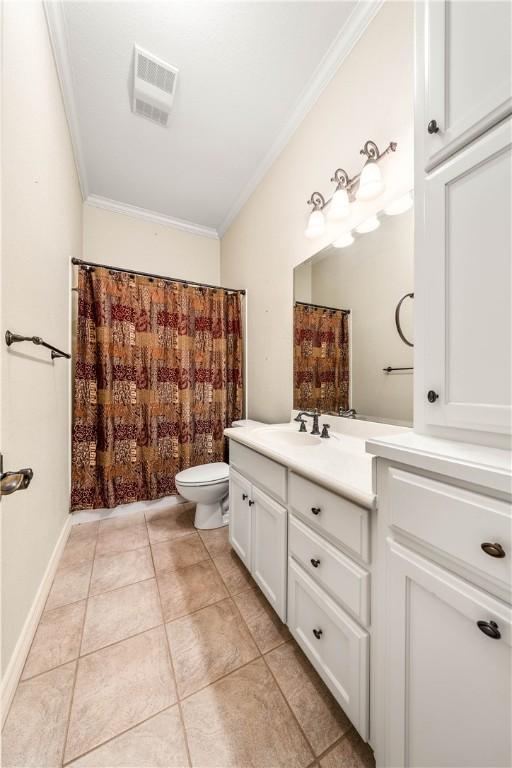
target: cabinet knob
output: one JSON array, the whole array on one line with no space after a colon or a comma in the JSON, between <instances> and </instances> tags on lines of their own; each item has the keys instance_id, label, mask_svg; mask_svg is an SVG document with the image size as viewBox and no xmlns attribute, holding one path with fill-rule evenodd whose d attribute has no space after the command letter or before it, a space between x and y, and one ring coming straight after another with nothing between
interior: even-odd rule
<instances>
[{"instance_id":1,"label":"cabinet knob","mask_svg":"<svg viewBox=\"0 0 512 768\"><path fill-rule=\"evenodd\" d=\"M310 561L313 566L313 567L317 568L320 564L320 560L316 558L311 558L311 560Z\"/></svg>"},{"instance_id":2,"label":"cabinet knob","mask_svg":"<svg viewBox=\"0 0 512 768\"><path fill-rule=\"evenodd\" d=\"M249 496L245 493L243 493L242 496L242 500L245 501L248 497Z\"/></svg>"},{"instance_id":3,"label":"cabinet knob","mask_svg":"<svg viewBox=\"0 0 512 768\"><path fill-rule=\"evenodd\" d=\"M248 504L250 505L248 506L251 506L255 504L256 503L252 500L249 500Z\"/></svg>"},{"instance_id":4,"label":"cabinet knob","mask_svg":"<svg viewBox=\"0 0 512 768\"><path fill-rule=\"evenodd\" d=\"M427 394L427 398L429 403L433 403L439 398L439 394L437 393L433 390L429 390Z\"/></svg>"},{"instance_id":5,"label":"cabinet knob","mask_svg":"<svg viewBox=\"0 0 512 768\"><path fill-rule=\"evenodd\" d=\"M434 134L438 132L439 132L439 127L436 120L431 120L428 124L427 129L429 134Z\"/></svg>"},{"instance_id":6,"label":"cabinet knob","mask_svg":"<svg viewBox=\"0 0 512 768\"><path fill-rule=\"evenodd\" d=\"M323 633L322 629L313 629L313 633L316 638L319 639L320 639Z\"/></svg>"},{"instance_id":7,"label":"cabinet knob","mask_svg":"<svg viewBox=\"0 0 512 768\"><path fill-rule=\"evenodd\" d=\"M478 621L477 624L478 627L484 634L492 639L500 639L501 635L497 623L493 621L488 622L486 621Z\"/></svg>"},{"instance_id":8,"label":"cabinet knob","mask_svg":"<svg viewBox=\"0 0 512 768\"><path fill-rule=\"evenodd\" d=\"M312 506L311 511L314 515L319 515L319 514L321 510L319 507L313 507Z\"/></svg>"},{"instance_id":9,"label":"cabinet knob","mask_svg":"<svg viewBox=\"0 0 512 768\"><path fill-rule=\"evenodd\" d=\"M487 554L492 557L497 558L504 558L506 554L502 546L498 543L492 543L486 542L481 544L481 549Z\"/></svg>"}]
</instances>

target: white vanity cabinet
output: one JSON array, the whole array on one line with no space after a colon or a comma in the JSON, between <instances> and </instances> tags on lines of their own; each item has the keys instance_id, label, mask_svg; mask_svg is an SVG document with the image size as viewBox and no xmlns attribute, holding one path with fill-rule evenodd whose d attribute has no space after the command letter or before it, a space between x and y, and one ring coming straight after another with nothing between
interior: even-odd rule
<instances>
[{"instance_id":1,"label":"white vanity cabinet","mask_svg":"<svg viewBox=\"0 0 512 768\"><path fill-rule=\"evenodd\" d=\"M425 67L425 84L419 95L424 102L424 167L429 170L502 119L512 110L512 98L511 89L512 69L510 34L512 23L512 5L508 2L481 0L428 0L417 7Z\"/></svg>"}]
</instances>

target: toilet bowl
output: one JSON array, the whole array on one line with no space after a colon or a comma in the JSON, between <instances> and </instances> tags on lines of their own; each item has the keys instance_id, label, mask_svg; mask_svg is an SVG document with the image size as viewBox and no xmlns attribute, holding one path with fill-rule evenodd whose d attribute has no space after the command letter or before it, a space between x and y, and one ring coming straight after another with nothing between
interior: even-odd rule
<instances>
[{"instance_id":1,"label":"toilet bowl","mask_svg":"<svg viewBox=\"0 0 512 768\"><path fill-rule=\"evenodd\" d=\"M175 482L178 493L187 500L196 503L194 526L199 529L209 529L218 528L228 524L229 465L223 462L215 462L213 463L200 465L183 470L176 475ZM260 422L249 420L240 420L232 423L232 427L261 426Z\"/></svg>"}]
</instances>

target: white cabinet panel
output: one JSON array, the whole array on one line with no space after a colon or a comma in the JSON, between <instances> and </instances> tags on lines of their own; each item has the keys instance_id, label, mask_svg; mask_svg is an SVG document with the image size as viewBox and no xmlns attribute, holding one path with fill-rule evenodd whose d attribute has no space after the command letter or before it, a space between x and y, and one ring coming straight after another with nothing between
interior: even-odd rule
<instances>
[{"instance_id":1,"label":"white cabinet panel","mask_svg":"<svg viewBox=\"0 0 512 768\"><path fill-rule=\"evenodd\" d=\"M252 540L253 544L252 573L255 580L282 621L286 621L286 586L287 564L287 510L264 493L253 486L252 491Z\"/></svg>"},{"instance_id":2,"label":"white cabinet panel","mask_svg":"<svg viewBox=\"0 0 512 768\"><path fill-rule=\"evenodd\" d=\"M230 453L230 463L245 476L262 488L279 501L286 502L287 478L287 471L284 466L241 444L231 438L229 447Z\"/></svg>"},{"instance_id":3,"label":"white cabinet panel","mask_svg":"<svg viewBox=\"0 0 512 768\"><path fill-rule=\"evenodd\" d=\"M230 469L229 490L229 538L231 545L249 571L251 567L251 536L252 532L251 519L251 507L249 504L251 493L251 484L231 467Z\"/></svg>"},{"instance_id":4,"label":"white cabinet panel","mask_svg":"<svg viewBox=\"0 0 512 768\"><path fill-rule=\"evenodd\" d=\"M425 92L425 166L430 169L482 133L508 114L512 108L511 74L512 70L510 33L512 20L512 3L499 0L429 0L424 6L425 54L426 87ZM428 133L427 124L434 119L439 129L437 133ZM420 5L418 13L423 13Z\"/></svg>"},{"instance_id":5,"label":"white cabinet panel","mask_svg":"<svg viewBox=\"0 0 512 768\"><path fill-rule=\"evenodd\" d=\"M417 287L429 297L429 317L424 319L425 349L425 386L440 395L434 403L428 403L425 391L426 423L467 429L509 433L511 425L511 273L511 235L510 218L512 207L511 182L511 120L498 126L432 173L425 182L425 226L429 242L424 254L429 259L425 285Z\"/></svg>"},{"instance_id":6,"label":"white cabinet panel","mask_svg":"<svg viewBox=\"0 0 512 768\"><path fill-rule=\"evenodd\" d=\"M369 679L368 673L369 659L369 635L325 594L290 557L288 581L288 625L295 638L363 738L368 739Z\"/></svg>"},{"instance_id":7,"label":"white cabinet panel","mask_svg":"<svg viewBox=\"0 0 512 768\"><path fill-rule=\"evenodd\" d=\"M386 765L428 768L476 768L509 766L511 759L510 723L511 719L511 611L506 605L392 541L388 553L388 585L386 611L387 654L386 663ZM495 622L500 634L499 640L488 637L478 628L477 621Z\"/></svg>"}]
</instances>

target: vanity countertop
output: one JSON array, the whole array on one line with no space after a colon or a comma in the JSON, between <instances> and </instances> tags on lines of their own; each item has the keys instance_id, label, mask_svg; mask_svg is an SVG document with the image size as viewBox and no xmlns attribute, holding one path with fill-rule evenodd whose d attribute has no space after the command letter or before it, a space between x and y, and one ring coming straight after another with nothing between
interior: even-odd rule
<instances>
[{"instance_id":1,"label":"vanity countertop","mask_svg":"<svg viewBox=\"0 0 512 768\"><path fill-rule=\"evenodd\" d=\"M367 508L373 508L375 503L374 457L365 452L366 435L355 435L353 423L349 433L331 431L331 438L314 440L304 433L305 441L310 440L310 444L301 445L298 430L298 424L292 421L291 423L231 428L224 430L227 437L248 447L287 467L308 479ZM294 445L285 443L288 435L298 442ZM272 431L277 442L272 442Z\"/></svg>"}]
</instances>

